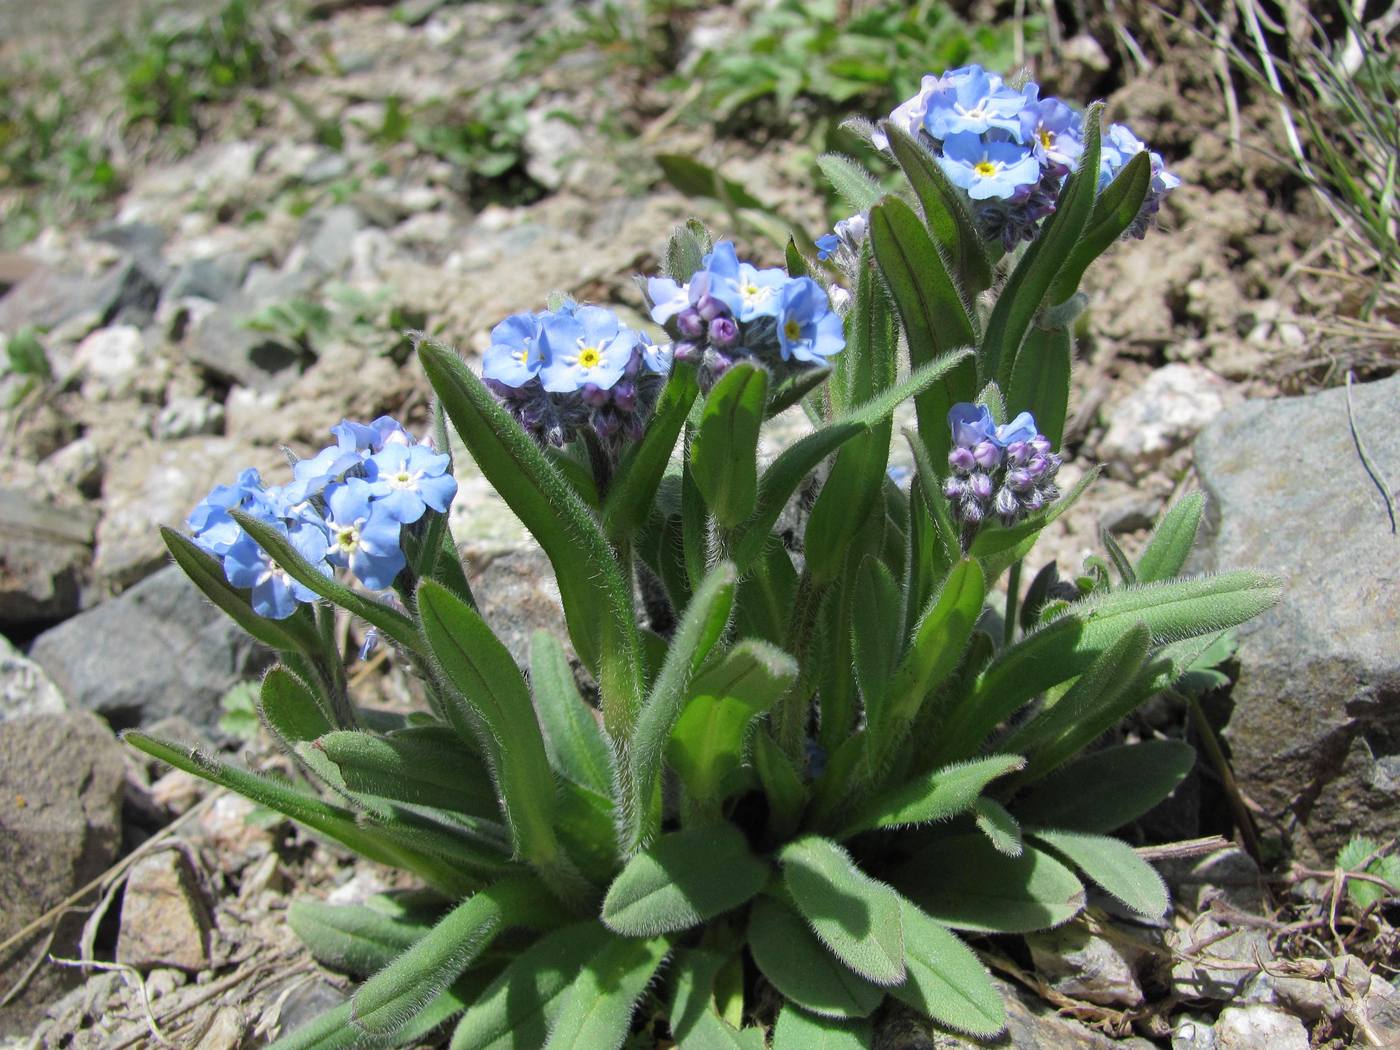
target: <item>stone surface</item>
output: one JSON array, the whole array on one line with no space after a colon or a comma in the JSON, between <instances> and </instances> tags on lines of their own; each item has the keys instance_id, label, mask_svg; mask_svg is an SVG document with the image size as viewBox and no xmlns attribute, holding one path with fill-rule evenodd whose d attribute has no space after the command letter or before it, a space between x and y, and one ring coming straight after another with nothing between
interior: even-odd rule
<instances>
[{"instance_id":1,"label":"stone surface","mask_svg":"<svg viewBox=\"0 0 1400 1050\"><path fill-rule=\"evenodd\" d=\"M164 966L195 973L209 964L211 918L196 876L183 852L173 849L163 849L137 862L128 875L123 899L116 957L118 962L144 970Z\"/></svg>"},{"instance_id":2,"label":"stone surface","mask_svg":"<svg viewBox=\"0 0 1400 1050\"><path fill-rule=\"evenodd\" d=\"M1338 389L1302 398L1245 404L1221 417L1203 432L1195 447L1196 469L1211 502L1197 566L1204 569L1257 568L1279 574L1285 583L1282 603L1239 629L1241 674L1232 694L1234 707L1225 733L1243 791L1289 828L1299 855L1326 863L1353 834L1367 834L1383 841L1400 833L1400 539L1391 533L1382 500L1359 461L1348 430L1345 391ZM1392 422L1400 393L1400 376L1354 388L1356 422L1374 461L1392 480L1400 476L1400 431Z\"/></svg>"},{"instance_id":3,"label":"stone surface","mask_svg":"<svg viewBox=\"0 0 1400 1050\"><path fill-rule=\"evenodd\" d=\"M99 325L120 321L141 325L149 322L159 298L159 283L141 263L127 259L97 278L43 267L35 270L11 289L0 301L0 332L13 332L26 325L52 330L73 318L91 315Z\"/></svg>"},{"instance_id":4,"label":"stone surface","mask_svg":"<svg viewBox=\"0 0 1400 1050\"><path fill-rule=\"evenodd\" d=\"M121 749L109 729L90 713L77 711L33 716L0 723L0 940L12 935L110 866L121 844L121 809L124 768ZM77 975L46 966L21 1001L0 1009L0 1035L25 1032L43 1011L35 1005L52 1000L60 988L77 980ZM45 947L43 936L18 944L0 959L0 973L20 975ZM71 955L81 921L60 925L59 936L48 950L57 955Z\"/></svg>"},{"instance_id":5,"label":"stone surface","mask_svg":"<svg viewBox=\"0 0 1400 1050\"><path fill-rule=\"evenodd\" d=\"M1223 1010L1214 1027L1217 1050L1309 1050L1310 1044L1307 1030L1301 1020L1274 1007L1262 1004L1253 1004L1244 1006L1231 1006Z\"/></svg>"},{"instance_id":6,"label":"stone surface","mask_svg":"<svg viewBox=\"0 0 1400 1050\"><path fill-rule=\"evenodd\" d=\"M60 714L68 710L68 703L61 692L42 667L19 652L4 636L0 634L0 722L42 714Z\"/></svg>"},{"instance_id":7,"label":"stone surface","mask_svg":"<svg viewBox=\"0 0 1400 1050\"><path fill-rule=\"evenodd\" d=\"M193 436L218 434L224 429L225 413L223 406L210 398L194 396L172 398L161 410L156 417L153 436L161 440L171 440Z\"/></svg>"},{"instance_id":8,"label":"stone surface","mask_svg":"<svg viewBox=\"0 0 1400 1050\"><path fill-rule=\"evenodd\" d=\"M1097 449L1098 456L1115 474L1126 475L1141 473L1190 441L1208 423L1239 398L1232 387L1212 372L1199 366L1172 363L1152 372L1139 387L1105 409L1110 424Z\"/></svg>"},{"instance_id":9,"label":"stone surface","mask_svg":"<svg viewBox=\"0 0 1400 1050\"><path fill-rule=\"evenodd\" d=\"M82 390L85 397L97 400L125 397L132 394L147 356L142 331L133 325L116 325L94 331L84 338L76 350L74 363L82 378Z\"/></svg>"},{"instance_id":10,"label":"stone surface","mask_svg":"<svg viewBox=\"0 0 1400 1050\"><path fill-rule=\"evenodd\" d=\"M261 388L269 388L284 384L296 376L302 354L284 345L271 335L249 327L248 322L267 306L295 298L308 290L312 279L307 273L283 273L255 267L241 290L228 298L195 325L188 347L189 359L219 379Z\"/></svg>"},{"instance_id":11,"label":"stone surface","mask_svg":"<svg viewBox=\"0 0 1400 1050\"><path fill-rule=\"evenodd\" d=\"M220 713L219 700L231 686L255 674L268 660L251 639L203 597L176 566L170 566L122 594L38 636L30 655L46 669L72 704L100 713L117 729L146 725L165 715L182 714L198 727L215 727Z\"/></svg>"},{"instance_id":12,"label":"stone surface","mask_svg":"<svg viewBox=\"0 0 1400 1050\"><path fill-rule=\"evenodd\" d=\"M241 1010L234 1006L222 1006L215 1013L203 1036L193 1050L238 1050L242 1042L246 1026L246 1021Z\"/></svg>"},{"instance_id":13,"label":"stone surface","mask_svg":"<svg viewBox=\"0 0 1400 1050\"><path fill-rule=\"evenodd\" d=\"M1145 955L1121 942L1094 935L1080 925L1069 924L1058 929L1029 935L1026 939L1037 970L1053 989L1069 997L1103 1005L1133 1007L1141 1005L1145 997L1136 972Z\"/></svg>"},{"instance_id":14,"label":"stone surface","mask_svg":"<svg viewBox=\"0 0 1400 1050\"><path fill-rule=\"evenodd\" d=\"M1170 977L1173 992L1185 1000L1232 1001L1238 997L1263 964L1271 962L1274 956L1267 937L1262 930L1254 928L1235 929L1232 933L1208 914L1202 914L1182 928L1166 932L1165 943L1176 959L1172 966Z\"/></svg>"},{"instance_id":15,"label":"stone surface","mask_svg":"<svg viewBox=\"0 0 1400 1050\"><path fill-rule=\"evenodd\" d=\"M546 630L568 646L568 637L559 590L549 561L539 549L522 549L516 551L492 555L469 566L469 580L481 613L520 665L528 664L531 635L537 630Z\"/></svg>"},{"instance_id":16,"label":"stone surface","mask_svg":"<svg viewBox=\"0 0 1400 1050\"><path fill-rule=\"evenodd\" d=\"M93 513L85 507L54 507L16 489L0 489L0 627L50 622L72 615L79 609L81 583L91 556Z\"/></svg>"}]
</instances>

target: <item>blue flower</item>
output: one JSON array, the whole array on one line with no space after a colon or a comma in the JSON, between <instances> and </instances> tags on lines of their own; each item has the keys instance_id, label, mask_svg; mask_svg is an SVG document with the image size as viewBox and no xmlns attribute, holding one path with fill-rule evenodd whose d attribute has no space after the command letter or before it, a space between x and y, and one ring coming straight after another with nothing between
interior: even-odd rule
<instances>
[{"instance_id":1,"label":"blue flower","mask_svg":"<svg viewBox=\"0 0 1400 1050\"><path fill-rule=\"evenodd\" d=\"M919 92L896 107L887 118L889 123L897 127L908 135L917 138L919 131L924 127L929 108L930 101L936 92L945 87L944 79L930 74L925 74L922 78ZM871 142L878 149L888 149L888 137L883 131L877 130L871 134Z\"/></svg>"},{"instance_id":2,"label":"blue flower","mask_svg":"<svg viewBox=\"0 0 1400 1050\"><path fill-rule=\"evenodd\" d=\"M733 243L722 240L703 260L708 277L703 291L725 303L740 322L747 322L756 318L777 316L781 291L791 278L781 268L759 269L749 263L738 260ZM690 294L698 301L694 286Z\"/></svg>"},{"instance_id":3,"label":"blue flower","mask_svg":"<svg viewBox=\"0 0 1400 1050\"><path fill-rule=\"evenodd\" d=\"M249 468L242 471L234 485L217 485L192 511L187 519L195 543L207 552L216 556L224 556L243 533L241 528L228 513L230 509L247 506L259 500L263 491L263 486L257 469Z\"/></svg>"},{"instance_id":4,"label":"blue flower","mask_svg":"<svg viewBox=\"0 0 1400 1050\"><path fill-rule=\"evenodd\" d=\"M966 133L977 135L996 129L1006 132L1019 140L1022 133L1021 112L1026 102L1024 94L1005 85L1001 77L988 73L979 66L973 65L948 72L942 77L938 89L930 96L924 125L935 139L946 140L951 136Z\"/></svg>"},{"instance_id":5,"label":"blue flower","mask_svg":"<svg viewBox=\"0 0 1400 1050\"><path fill-rule=\"evenodd\" d=\"M841 239L836 233L830 233L817 238L814 242L818 250L818 257L820 261L825 261L831 257L841 245Z\"/></svg>"},{"instance_id":6,"label":"blue flower","mask_svg":"<svg viewBox=\"0 0 1400 1050\"><path fill-rule=\"evenodd\" d=\"M370 458L371 472L369 492L374 499L374 504L399 523L408 524L418 521L429 507L440 513L446 512L457 490L457 483L449 471L451 461L449 455L437 453L427 446L392 443Z\"/></svg>"},{"instance_id":7,"label":"blue flower","mask_svg":"<svg viewBox=\"0 0 1400 1050\"><path fill-rule=\"evenodd\" d=\"M691 305L687 286L681 285L669 278L659 277L649 277L647 281L647 294L652 303L651 319L659 324L664 324L671 318Z\"/></svg>"},{"instance_id":8,"label":"blue flower","mask_svg":"<svg viewBox=\"0 0 1400 1050\"><path fill-rule=\"evenodd\" d=\"M777 313L779 346L783 360L795 360L805 363L824 363L826 358L842 350L845 345L843 324L839 316L831 311L826 293L817 282L807 276L789 280L780 293Z\"/></svg>"},{"instance_id":9,"label":"blue flower","mask_svg":"<svg viewBox=\"0 0 1400 1050\"><path fill-rule=\"evenodd\" d=\"M1030 144L1033 153L1042 166L1056 174L1065 174L1076 164L1083 150L1082 133L1082 115L1058 99L1048 98L1029 103L1021 113L1022 127L1021 141Z\"/></svg>"},{"instance_id":10,"label":"blue flower","mask_svg":"<svg viewBox=\"0 0 1400 1050\"><path fill-rule=\"evenodd\" d=\"M235 586L251 589L251 606L258 615L274 619L285 619L295 611L297 604L314 602L316 593L293 579L248 535L240 530L239 537L224 556L224 571L229 582ZM288 539L300 555L326 575L330 574L330 566L325 563L327 544L325 533L313 526L305 525L290 529L281 521L269 519L269 523Z\"/></svg>"},{"instance_id":11,"label":"blue flower","mask_svg":"<svg viewBox=\"0 0 1400 1050\"><path fill-rule=\"evenodd\" d=\"M482 373L484 378L495 380L511 387L521 387L540 374L544 364L541 321L538 315L527 313L518 313L510 316L493 328L491 335L491 345L483 356Z\"/></svg>"},{"instance_id":12,"label":"blue flower","mask_svg":"<svg viewBox=\"0 0 1400 1050\"><path fill-rule=\"evenodd\" d=\"M640 347L643 362L647 369L660 375L667 375L671 370L674 358L674 345L669 343L661 344L655 343L642 333Z\"/></svg>"},{"instance_id":13,"label":"blue flower","mask_svg":"<svg viewBox=\"0 0 1400 1050\"><path fill-rule=\"evenodd\" d=\"M327 523L331 531L328 557L333 563L346 567L367 586L376 590L388 589L407 562L400 547L401 527L385 507L373 504L370 482L357 478L352 478L330 491Z\"/></svg>"},{"instance_id":14,"label":"blue flower","mask_svg":"<svg viewBox=\"0 0 1400 1050\"><path fill-rule=\"evenodd\" d=\"M1015 442L1028 442L1035 437L1038 432L1037 425L1031 413L1023 411L1009 423L998 426L991 439L1003 449Z\"/></svg>"},{"instance_id":15,"label":"blue flower","mask_svg":"<svg viewBox=\"0 0 1400 1050\"><path fill-rule=\"evenodd\" d=\"M983 200L991 198L1009 199L1024 187L1034 186L1041 178L1040 165L1029 148L1009 141L983 141L980 136L968 132L951 135L944 143L942 154L935 159L951 182L964 189L972 200Z\"/></svg>"},{"instance_id":16,"label":"blue flower","mask_svg":"<svg viewBox=\"0 0 1400 1050\"><path fill-rule=\"evenodd\" d=\"M985 441L994 441L997 429L990 412L986 406L969 403L957 403L948 411L948 422L951 429L954 444L966 448L971 448Z\"/></svg>"},{"instance_id":17,"label":"blue flower","mask_svg":"<svg viewBox=\"0 0 1400 1050\"><path fill-rule=\"evenodd\" d=\"M1101 141L1099 188L1106 186L1131 159L1138 154L1147 150L1146 144L1135 136L1126 125L1116 123L1111 125Z\"/></svg>"},{"instance_id":18,"label":"blue flower","mask_svg":"<svg viewBox=\"0 0 1400 1050\"><path fill-rule=\"evenodd\" d=\"M612 387L625 373L637 346L638 334L622 325L611 311L595 306L581 306L568 313L563 311L545 316L542 321L545 361L540 373L545 391L560 393L576 391L588 383L605 390Z\"/></svg>"}]
</instances>

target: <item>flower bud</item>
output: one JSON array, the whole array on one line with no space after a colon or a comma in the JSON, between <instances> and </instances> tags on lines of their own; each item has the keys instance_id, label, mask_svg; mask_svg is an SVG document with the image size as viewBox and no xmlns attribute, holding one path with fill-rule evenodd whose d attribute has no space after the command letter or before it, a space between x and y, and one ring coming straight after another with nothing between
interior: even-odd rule
<instances>
[{"instance_id":1,"label":"flower bud","mask_svg":"<svg viewBox=\"0 0 1400 1050\"><path fill-rule=\"evenodd\" d=\"M1015 441L1006 446L1005 452L1007 461L1011 466L1022 466L1028 461L1032 453L1028 442L1022 441Z\"/></svg>"},{"instance_id":2,"label":"flower bud","mask_svg":"<svg viewBox=\"0 0 1400 1050\"><path fill-rule=\"evenodd\" d=\"M1001 457L1001 450L993 443L989 441L981 441L972 450L972 455L978 465L987 470L992 469L1000 463Z\"/></svg>"},{"instance_id":3,"label":"flower bud","mask_svg":"<svg viewBox=\"0 0 1400 1050\"><path fill-rule=\"evenodd\" d=\"M980 524L984 517L984 512L981 504L974 499L969 498L962 501L959 505L959 516L961 520L971 525Z\"/></svg>"},{"instance_id":4,"label":"flower bud","mask_svg":"<svg viewBox=\"0 0 1400 1050\"><path fill-rule=\"evenodd\" d=\"M1033 490L1022 498L1023 505L1027 512L1034 513L1043 509L1047 505L1046 500L1040 490Z\"/></svg>"},{"instance_id":5,"label":"flower bud","mask_svg":"<svg viewBox=\"0 0 1400 1050\"><path fill-rule=\"evenodd\" d=\"M991 497L993 489L991 478L987 474L975 473L970 476L968 484L971 495L981 501L986 501Z\"/></svg>"},{"instance_id":6,"label":"flower bud","mask_svg":"<svg viewBox=\"0 0 1400 1050\"><path fill-rule=\"evenodd\" d=\"M1003 487L998 491L994 504L994 508L1003 525L1009 526L1014 524L1019 512L1020 504L1015 494L1008 487Z\"/></svg>"},{"instance_id":7,"label":"flower bud","mask_svg":"<svg viewBox=\"0 0 1400 1050\"><path fill-rule=\"evenodd\" d=\"M732 317L723 316L716 318L710 322L708 329L710 341L715 347L723 349L731 347L739 340L739 327Z\"/></svg>"},{"instance_id":8,"label":"flower bud","mask_svg":"<svg viewBox=\"0 0 1400 1050\"><path fill-rule=\"evenodd\" d=\"M593 383L585 383L580 389L580 394L583 401L591 407L600 408L608 403L610 396L609 391L604 389Z\"/></svg>"},{"instance_id":9,"label":"flower bud","mask_svg":"<svg viewBox=\"0 0 1400 1050\"><path fill-rule=\"evenodd\" d=\"M724 302L708 294L701 295L699 300L695 305L695 309L704 321L711 322L717 318L730 316L730 310Z\"/></svg>"},{"instance_id":10,"label":"flower bud","mask_svg":"<svg viewBox=\"0 0 1400 1050\"><path fill-rule=\"evenodd\" d=\"M943 488L944 495L950 504L955 504L961 500L967 491L967 483L960 478L950 477L945 482Z\"/></svg>"},{"instance_id":11,"label":"flower bud","mask_svg":"<svg viewBox=\"0 0 1400 1050\"><path fill-rule=\"evenodd\" d=\"M681 335L687 339L697 339L704 333L704 319L696 308L692 307L684 310L676 315L676 325Z\"/></svg>"},{"instance_id":12,"label":"flower bud","mask_svg":"<svg viewBox=\"0 0 1400 1050\"><path fill-rule=\"evenodd\" d=\"M612 402L620 412L633 413L637 406L637 393L635 385L626 381L619 381L611 390Z\"/></svg>"},{"instance_id":13,"label":"flower bud","mask_svg":"<svg viewBox=\"0 0 1400 1050\"><path fill-rule=\"evenodd\" d=\"M948 457L950 467L960 473L969 473L975 464L974 456L970 449L959 446L951 450Z\"/></svg>"},{"instance_id":14,"label":"flower bud","mask_svg":"<svg viewBox=\"0 0 1400 1050\"><path fill-rule=\"evenodd\" d=\"M683 363L697 361L702 355L703 351L701 347L692 341L683 341L675 344L673 356L674 361Z\"/></svg>"},{"instance_id":15,"label":"flower bud","mask_svg":"<svg viewBox=\"0 0 1400 1050\"><path fill-rule=\"evenodd\" d=\"M1006 485L1013 491L1017 493L1026 493L1035 486L1035 480L1031 475L1029 471L1023 468L1013 468L1007 471L1005 479Z\"/></svg>"},{"instance_id":16,"label":"flower bud","mask_svg":"<svg viewBox=\"0 0 1400 1050\"><path fill-rule=\"evenodd\" d=\"M1037 434L1029 443L1033 452L1043 456L1049 454L1052 450L1052 446L1048 438L1041 434Z\"/></svg>"}]
</instances>

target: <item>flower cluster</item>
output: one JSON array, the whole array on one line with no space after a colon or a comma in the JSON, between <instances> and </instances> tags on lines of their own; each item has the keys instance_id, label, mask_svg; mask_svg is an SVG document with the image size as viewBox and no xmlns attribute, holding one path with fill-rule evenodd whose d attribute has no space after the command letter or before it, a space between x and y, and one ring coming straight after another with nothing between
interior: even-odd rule
<instances>
[{"instance_id":1,"label":"flower cluster","mask_svg":"<svg viewBox=\"0 0 1400 1050\"><path fill-rule=\"evenodd\" d=\"M738 259L732 242L721 241L702 259L702 267L684 286L669 278L654 277L647 280L647 293L653 305L651 315L657 323L666 325L676 339L675 358L699 362L701 386L706 389L739 359L755 359L778 374L821 365L845 346L842 319L832 310L826 289L809 277L791 277L781 268L759 269Z\"/></svg>"},{"instance_id":2,"label":"flower cluster","mask_svg":"<svg viewBox=\"0 0 1400 1050\"><path fill-rule=\"evenodd\" d=\"M556 311L512 314L493 329L482 367L483 378L523 427L541 443L561 446L571 440L580 428L589 427L610 447L640 437L671 362L671 346L656 345L644 334L622 325L617 316L605 308L568 302Z\"/></svg>"},{"instance_id":3,"label":"flower cluster","mask_svg":"<svg viewBox=\"0 0 1400 1050\"><path fill-rule=\"evenodd\" d=\"M384 416L367 425L345 420L330 431L337 440L312 457L294 462L291 483L267 487L255 469L244 470L233 485L218 485L194 508L187 521L195 543L222 562L226 577L234 586L250 588L254 612L278 620L292 615L298 603L312 603L317 595L288 574L232 518L229 511L238 508L278 529L303 558L329 577L335 567L346 568L369 589L388 589L407 563L402 548L403 528L415 526L430 511L445 514L457 490L449 456L436 451L429 439L417 443L397 421Z\"/></svg>"},{"instance_id":4,"label":"flower cluster","mask_svg":"<svg viewBox=\"0 0 1400 1050\"><path fill-rule=\"evenodd\" d=\"M1042 220L1053 212L1062 184L1083 153L1083 114L1055 97L1040 98L1038 85L1030 81L1018 90L976 64L923 77L919 93L897 106L889 116L890 123L929 146L948 179L966 192L986 237L1000 240L1009 252L1020 240L1034 240ZM1103 136L1101 148L1100 185L1105 185L1133 156L1148 149L1123 125L1113 124ZM1139 218L1127 231L1140 238L1166 193L1180 184L1178 178L1166 170L1160 155L1150 152L1152 182ZM887 136L877 131L872 140L878 148L888 148Z\"/></svg>"},{"instance_id":5,"label":"flower cluster","mask_svg":"<svg viewBox=\"0 0 1400 1050\"><path fill-rule=\"evenodd\" d=\"M854 270L859 260L861 247L868 236L868 213L862 212L837 222L832 233L818 237L815 242L820 261L832 260L848 273Z\"/></svg>"},{"instance_id":6,"label":"flower cluster","mask_svg":"<svg viewBox=\"0 0 1400 1050\"><path fill-rule=\"evenodd\" d=\"M944 493L956 518L968 528L975 528L994 514L1006 527L1043 508L1060 496L1054 480L1062 461L1028 412L1023 412L1009 423L997 426L986 407L961 402L950 409L948 417L954 443L948 459L953 473L944 484Z\"/></svg>"}]
</instances>

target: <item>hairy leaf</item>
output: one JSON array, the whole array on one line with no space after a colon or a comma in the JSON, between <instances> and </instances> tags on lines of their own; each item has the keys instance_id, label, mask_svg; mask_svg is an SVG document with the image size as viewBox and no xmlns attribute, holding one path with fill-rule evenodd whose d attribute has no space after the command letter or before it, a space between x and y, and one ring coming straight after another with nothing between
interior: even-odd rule
<instances>
[{"instance_id":1,"label":"hairy leaf","mask_svg":"<svg viewBox=\"0 0 1400 1050\"><path fill-rule=\"evenodd\" d=\"M881 199L883 192L878 183L870 173L849 157L834 153L825 153L818 158L818 166L839 195L854 212L865 211Z\"/></svg>"},{"instance_id":2,"label":"hairy leaf","mask_svg":"<svg viewBox=\"0 0 1400 1050\"><path fill-rule=\"evenodd\" d=\"M905 982L891 990L891 994L933 1020L956 1030L980 1037L992 1037L1001 1032L1007 1022L1001 997L978 958L960 939L907 900L901 900L901 912L905 933L905 946L908 976Z\"/></svg>"},{"instance_id":3,"label":"hairy leaf","mask_svg":"<svg viewBox=\"0 0 1400 1050\"><path fill-rule=\"evenodd\" d=\"M731 367L712 388L704 402L697 431L690 447L691 474L710 512L723 528L733 528L753 512L758 493L757 446L767 393L768 373L756 365L740 362Z\"/></svg>"},{"instance_id":4,"label":"hairy leaf","mask_svg":"<svg viewBox=\"0 0 1400 1050\"><path fill-rule=\"evenodd\" d=\"M698 392L695 368L679 363L672 370L659 398L642 440L629 446L611 481L603 507L603 529L614 544L626 540L644 523L651 509L653 499Z\"/></svg>"},{"instance_id":5,"label":"hairy leaf","mask_svg":"<svg viewBox=\"0 0 1400 1050\"><path fill-rule=\"evenodd\" d=\"M286 914L288 924L306 946L316 960L329 968L363 978L381 969L423 937L432 928L429 924L393 917L366 905L332 905L309 899L298 899L291 904Z\"/></svg>"},{"instance_id":6,"label":"hairy leaf","mask_svg":"<svg viewBox=\"0 0 1400 1050\"><path fill-rule=\"evenodd\" d=\"M534 696L535 708L544 732L544 742L552 764L564 777L599 794L608 795L612 789L612 755L592 712L578 691L573 672L562 646L548 631L539 630L532 634L530 656L530 683Z\"/></svg>"},{"instance_id":7,"label":"hairy leaf","mask_svg":"<svg viewBox=\"0 0 1400 1050\"><path fill-rule=\"evenodd\" d=\"M665 938L646 940L611 938L580 970L557 1015L544 1050L619 1050L629 1033L635 1005L670 950L670 941Z\"/></svg>"},{"instance_id":8,"label":"hairy leaf","mask_svg":"<svg viewBox=\"0 0 1400 1050\"><path fill-rule=\"evenodd\" d=\"M290 748L301 742L312 740L336 728L319 695L302 680L286 668L278 664L269 670L263 680L258 699L258 712L264 724L285 747Z\"/></svg>"},{"instance_id":9,"label":"hairy leaf","mask_svg":"<svg viewBox=\"0 0 1400 1050\"><path fill-rule=\"evenodd\" d=\"M873 1025L868 1019L842 1020L808 1013L790 1004L782 1008L773 1031L773 1050L871 1050L874 1037Z\"/></svg>"},{"instance_id":10,"label":"hairy leaf","mask_svg":"<svg viewBox=\"0 0 1400 1050\"><path fill-rule=\"evenodd\" d=\"M808 1010L824 1016L850 1018L868 1016L882 1001L884 990L852 971L834 957L797 913L776 899L761 897L751 908L748 929L748 943L758 969L785 998Z\"/></svg>"},{"instance_id":11,"label":"hairy leaf","mask_svg":"<svg viewBox=\"0 0 1400 1050\"><path fill-rule=\"evenodd\" d=\"M1144 584L1167 580L1178 575L1185 564L1196 538L1205 506L1205 496L1198 492L1184 497L1166 511L1157 524L1136 566L1137 582Z\"/></svg>"},{"instance_id":12,"label":"hairy leaf","mask_svg":"<svg viewBox=\"0 0 1400 1050\"><path fill-rule=\"evenodd\" d=\"M974 819L977 826L999 852L1012 857L1019 856L1023 850L1022 832L1019 823L1005 807L995 800L985 797L980 797L973 806Z\"/></svg>"},{"instance_id":13,"label":"hairy leaf","mask_svg":"<svg viewBox=\"0 0 1400 1050\"><path fill-rule=\"evenodd\" d=\"M1165 799L1186 777L1195 762L1195 749L1182 741L1150 740L1139 743L1114 746L1082 756L1061 769L1017 798L1013 807L1020 818L1027 823L1079 831L1109 833L1137 819Z\"/></svg>"},{"instance_id":14,"label":"hairy leaf","mask_svg":"<svg viewBox=\"0 0 1400 1050\"><path fill-rule=\"evenodd\" d=\"M1128 907L1151 920L1158 920L1166 913L1169 903L1165 882L1153 867L1124 842L1107 836L1075 831L1038 828L1027 828L1027 835L1074 865L1086 876Z\"/></svg>"},{"instance_id":15,"label":"hairy leaf","mask_svg":"<svg viewBox=\"0 0 1400 1050\"><path fill-rule=\"evenodd\" d=\"M971 808L986 785L993 780L1021 768L1025 762L1019 755L998 755L940 768L914 778L861 806L839 836L845 839L863 830L886 827L901 827L947 819Z\"/></svg>"},{"instance_id":16,"label":"hairy leaf","mask_svg":"<svg viewBox=\"0 0 1400 1050\"><path fill-rule=\"evenodd\" d=\"M679 954L674 967L674 995L668 1021L672 1036L681 1050L766 1050L761 1029L737 1029L720 1016L713 1003L713 992L718 974L728 961L723 954L700 949L691 949Z\"/></svg>"}]
</instances>

